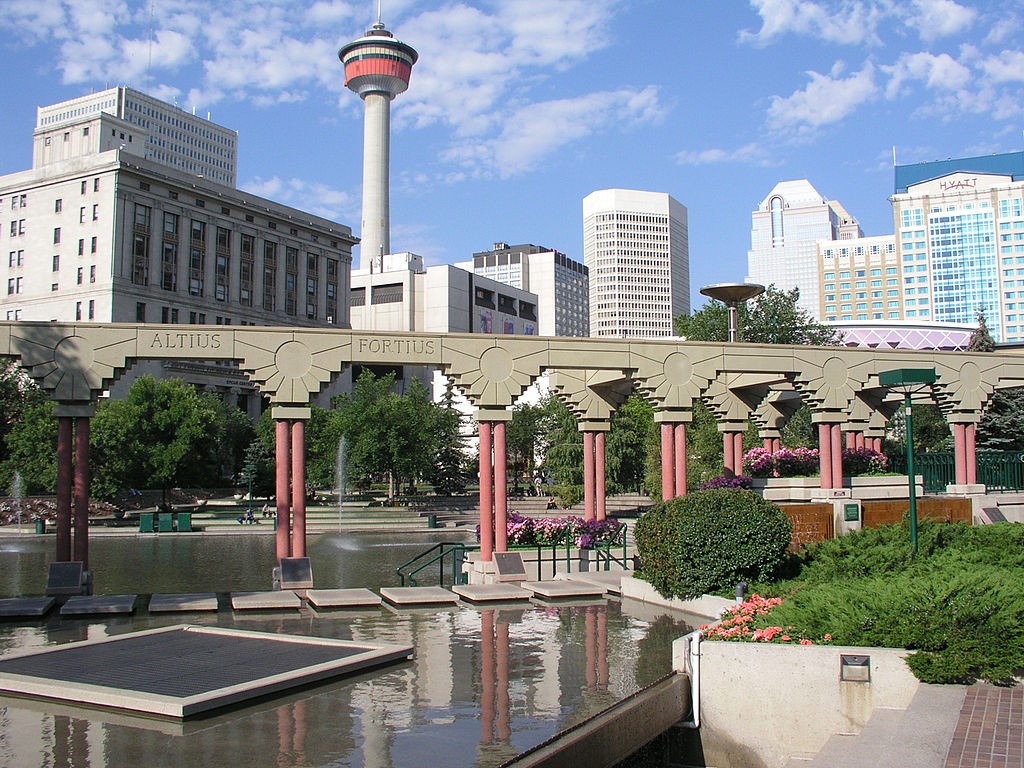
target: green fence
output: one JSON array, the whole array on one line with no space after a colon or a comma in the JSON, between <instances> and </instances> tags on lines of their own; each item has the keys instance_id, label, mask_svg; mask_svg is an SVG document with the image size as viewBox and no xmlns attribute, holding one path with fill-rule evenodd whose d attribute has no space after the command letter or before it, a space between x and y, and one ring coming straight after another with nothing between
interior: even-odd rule
<instances>
[{"instance_id":1,"label":"green fence","mask_svg":"<svg viewBox=\"0 0 1024 768\"><path fill-rule=\"evenodd\" d=\"M976 456L977 482L986 486L987 491L1024 491L1024 452L978 451ZM914 460L916 473L922 476L925 493L940 493L945 491L946 486L955 483L955 466L953 453L929 453L915 454ZM893 472L906 472L906 458L903 454L889 457L890 467Z\"/></svg>"}]
</instances>

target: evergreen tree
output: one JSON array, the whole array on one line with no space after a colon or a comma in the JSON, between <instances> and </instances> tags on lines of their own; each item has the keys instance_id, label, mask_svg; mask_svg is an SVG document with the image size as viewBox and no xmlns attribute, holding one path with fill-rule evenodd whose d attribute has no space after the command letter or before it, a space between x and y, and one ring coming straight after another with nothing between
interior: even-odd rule
<instances>
[{"instance_id":1,"label":"evergreen tree","mask_svg":"<svg viewBox=\"0 0 1024 768\"><path fill-rule=\"evenodd\" d=\"M984 310L979 308L976 318L977 326L972 332L967 349L972 352L995 352L996 344L987 326Z\"/></svg>"}]
</instances>

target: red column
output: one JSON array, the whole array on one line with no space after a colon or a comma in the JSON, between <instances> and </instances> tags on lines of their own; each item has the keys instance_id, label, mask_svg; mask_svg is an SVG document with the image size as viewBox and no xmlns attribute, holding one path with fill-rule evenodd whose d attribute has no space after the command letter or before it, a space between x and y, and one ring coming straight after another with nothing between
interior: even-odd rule
<instances>
[{"instance_id":1,"label":"red column","mask_svg":"<svg viewBox=\"0 0 1024 768\"><path fill-rule=\"evenodd\" d=\"M687 489L687 459L686 436L686 423L676 423L673 430L674 438L675 476L674 481L675 491L677 496L682 496L686 495Z\"/></svg>"},{"instance_id":2,"label":"red column","mask_svg":"<svg viewBox=\"0 0 1024 768\"><path fill-rule=\"evenodd\" d=\"M846 440L846 449L852 449L856 447L856 433L852 431L848 431L845 438Z\"/></svg>"},{"instance_id":3,"label":"red column","mask_svg":"<svg viewBox=\"0 0 1024 768\"><path fill-rule=\"evenodd\" d=\"M734 447L733 451L734 461L734 473L738 476L743 474L743 432L733 432Z\"/></svg>"},{"instance_id":4,"label":"red column","mask_svg":"<svg viewBox=\"0 0 1024 768\"><path fill-rule=\"evenodd\" d=\"M584 501L584 520L595 520L595 468L594 445L594 432L588 430L583 432L583 467Z\"/></svg>"},{"instance_id":5,"label":"red column","mask_svg":"<svg viewBox=\"0 0 1024 768\"><path fill-rule=\"evenodd\" d=\"M606 504L605 449L605 433L603 431L595 433L595 497L596 505L595 509L596 519L601 520L606 519Z\"/></svg>"},{"instance_id":6,"label":"red column","mask_svg":"<svg viewBox=\"0 0 1024 768\"><path fill-rule=\"evenodd\" d=\"M958 485L963 485L967 483L967 470L966 425L962 423L952 423L952 428L954 440L955 482Z\"/></svg>"},{"instance_id":7,"label":"red column","mask_svg":"<svg viewBox=\"0 0 1024 768\"><path fill-rule=\"evenodd\" d=\"M843 488L842 453L842 433L840 424L833 424L831 427L831 451L832 469L831 476L832 488Z\"/></svg>"},{"instance_id":8,"label":"red column","mask_svg":"<svg viewBox=\"0 0 1024 768\"><path fill-rule=\"evenodd\" d=\"M291 556L296 557L306 557L306 503L305 428L305 422L301 419L294 419L291 425L291 472L292 504L293 512L291 538Z\"/></svg>"},{"instance_id":9,"label":"red column","mask_svg":"<svg viewBox=\"0 0 1024 768\"><path fill-rule=\"evenodd\" d=\"M729 477L734 477L736 473L735 470L735 445L732 432L723 432L723 454L724 476Z\"/></svg>"},{"instance_id":10,"label":"red column","mask_svg":"<svg viewBox=\"0 0 1024 768\"><path fill-rule=\"evenodd\" d=\"M480 534L481 556L481 561L491 561L494 548L493 485L492 442L491 422L481 421L478 428L479 434L479 448L480 520L481 530Z\"/></svg>"},{"instance_id":11,"label":"red column","mask_svg":"<svg viewBox=\"0 0 1024 768\"><path fill-rule=\"evenodd\" d=\"M661 467L662 501L668 501L675 496L673 468L674 470L674 445L672 424L662 422L661 427Z\"/></svg>"},{"instance_id":12,"label":"red column","mask_svg":"<svg viewBox=\"0 0 1024 768\"><path fill-rule=\"evenodd\" d=\"M506 447L506 421L496 421L493 428L494 458L494 518L495 552L507 552L507 470Z\"/></svg>"},{"instance_id":13,"label":"red column","mask_svg":"<svg viewBox=\"0 0 1024 768\"><path fill-rule=\"evenodd\" d=\"M89 458L90 422L89 417L75 417L75 424L74 502L74 559L83 563L83 568L88 569L89 554L88 539L90 486L91 482Z\"/></svg>"},{"instance_id":14,"label":"red column","mask_svg":"<svg viewBox=\"0 0 1024 768\"><path fill-rule=\"evenodd\" d=\"M275 487L276 499L276 556L279 562L282 558L290 557L290 490L289 485L290 463L290 425L287 419L278 419L275 426L275 443L276 477Z\"/></svg>"},{"instance_id":15,"label":"red column","mask_svg":"<svg viewBox=\"0 0 1024 768\"><path fill-rule=\"evenodd\" d=\"M819 450L820 488L825 489L832 488L831 474L832 470L831 443L831 432L830 425L823 423L818 423Z\"/></svg>"},{"instance_id":16,"label":"red column","mask_svg":"<svg viewBox=\"0 0 1024 768\"><path fill-rule=\"evenodd\" d=\"M772 438L772 447L771 449L773 453L778 452L781 448L781 438Z\"/></svg>"},{"instance_id":17,"label":"red column","mask_svg":"<svg viewBox=\"0 0 1024 768\"><path fill-rule=\"evenodd\" d=\"M855 447L857 448L864 449L866 446L866 442L865 435L863 431L859 431L855 433Z\"/></svg>"},{"instance_id":18,"label":"red column","mask_svg":"<svg viewBox=\"0 0 1024 768\"><path fill-rule=\"evenodd\" d=\"M72 548L71 525L73 473L73 416L58 416L57 473L56 502L57 506L56 521L56 558L58 562L70 561Z\"/></svg>"},{"instance_id":19,"label":"red column","mask_svg":"<svg viewBox=\"0 0 1024 768\"><path fill-rule=\"evenodd\" d=\"M966 479L967 484L977 484L976 443L976 425L972 423L966 425L965 436L966 440L965 449Z\"/></svg>"},{"instance_id":20,"label":"red column","mask_svg":"<svg viewBox=\"0 0 1024 768\"><path fill-rule=\"evenodd\" d=\"M766 436L763 440L763 450L770 452L774 452L774 439Z\"/></svg>"}]
</instances>

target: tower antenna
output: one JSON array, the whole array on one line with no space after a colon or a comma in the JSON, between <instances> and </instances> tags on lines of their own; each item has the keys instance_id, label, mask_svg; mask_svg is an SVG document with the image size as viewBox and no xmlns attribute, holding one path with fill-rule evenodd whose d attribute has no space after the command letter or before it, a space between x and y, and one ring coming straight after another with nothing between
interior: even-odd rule
<instances>
[{"instance_id":1,"label":"tower antenna","mask_svg":"<svg viewBox=\"0 0 1024 768\"><path fill-rule=\"evenodd\" d=\"M377 22L378 24L382 23L382 0L377 0Z\"/></svg>"}]
</instances>

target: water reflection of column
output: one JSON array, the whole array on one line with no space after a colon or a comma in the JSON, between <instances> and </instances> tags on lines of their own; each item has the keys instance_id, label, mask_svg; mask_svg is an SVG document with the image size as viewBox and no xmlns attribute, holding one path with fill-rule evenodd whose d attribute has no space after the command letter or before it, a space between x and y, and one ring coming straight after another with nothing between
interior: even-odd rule
<instances>
[{"instance_id":1,"label":"water reflection of column","mask_svg":"<svg viewBox=\"0 0 1024 768\"><path fill-rule=\"evenodd\" d=\"M586 606L585 611L585 650L586 660L585 679L586 691L607 691L609 679L609 666L607 648L607 606Z\"/></svg>"},{"instance_id":2,"label":"water reflection of column","mask_svg":"<svg viewBox=\"0 0 1024 768\"><path fill-rule=\"evenodd\" d=\"M57 473L56 502L57 506L56 517L57 532L56 549L56 561L71 561L71 520L73 473L73 417L58 416Z\"/></svg>"},{"instance_id":3,"label":"water reflection of column","mask_svg":"<svg viewBox=\"0 0 1024 768\"><path fill-rule=\"evenodd\" d=\"M283 766L302 765L306 764L305 747L306 715L306 703L303 699L288 705L280 706L277 711L278 749L277 764Z\"/></svg>"},{"instance_id":4,"label":"water reflection of column","mask_svg":"<svg viewBox=\"0 0 1024 768\"><path fill-rule=\"evenodd\" d=\"M506 421L496 421L493 425L494 457L494 514L495 552L507 552L507 470L506 447Z\"/></svg>"},{"instance_id":5,"label":"water reflection of column","mask_svg":"<svg viewBox=\"0 0 1024 768\"><path fill-rule=\"evenodd\" d=\"M289 480L290 458L290 425L288 419L277 419L275 440L276 480L275 486L276 498L276 556L278 561L290 556L290 495Z\"/></svg>"},{"instance_id":6,"label":"water reflection of column","mask_svg":"<svg viewBox=\"0 0 1024 768\"><path fill-rule=\"evenodd\" d=\"M303 419L294 419L291 425L291 480L293 513L292 522L291 555L295 557L306 557L306 517L305 498L306 494L305 481L306 474L305 459L305 425Z\"/></svg>"},{"instance_id":7,"label":"water reflection of column","mask_svg":"<svg viewBox=\"0 0 1024 768\"><path fill-rule=\"evenodd\" d=\"M277 720L278 748L277 763L280 767L293 764L293 733L291 725L291 719L288 706L281 706L276 710Z\"/></svg>"},{"instance_id":8,"label":"water reflection of column","mask_svg":"<svg viewBox=\"0 0 1024 768\"><path fill-rule=\"evenodd\" d=\"M479 460L480 533L481 561L492 561L494 542L492 456L492 443L491 422L481 421L479 425Z\"/></svg>"},{"instance_id":9,"label":"water reflection of column","mask_svg":"<svg viewBox=\"0 0 1024 768\"><path fill-rule=\"evenodd\" d=\"M595 490L596 502L595 513L597 521L606 519L606 504L605 449L605 431L598 431L595 436Z\"/></svg>"},{"instance_id":10,"label":"water reflection of column","mask_svg":"<svg viewBox=\"0 0 1024 768\"><path fill-rule=\"evenodd\" d=\"M495 715L495 658L494 635L494 610L485 610L480 612L481 620L481 745L491 744L495 736L493 729Z\"/></svg>"},{"instance_id":11,"label":"water reflection of column","mask_svg":"<svg viewBox=\"0 0 1024 768\"><path fill-rule=\"evenodd\" d=\"M497 740L504 743L509 742L511 736L510 717L509 672L509 625L504 622L498 622L495 627L496 662L496 732Z\"/></svg>"}]
</instances>

